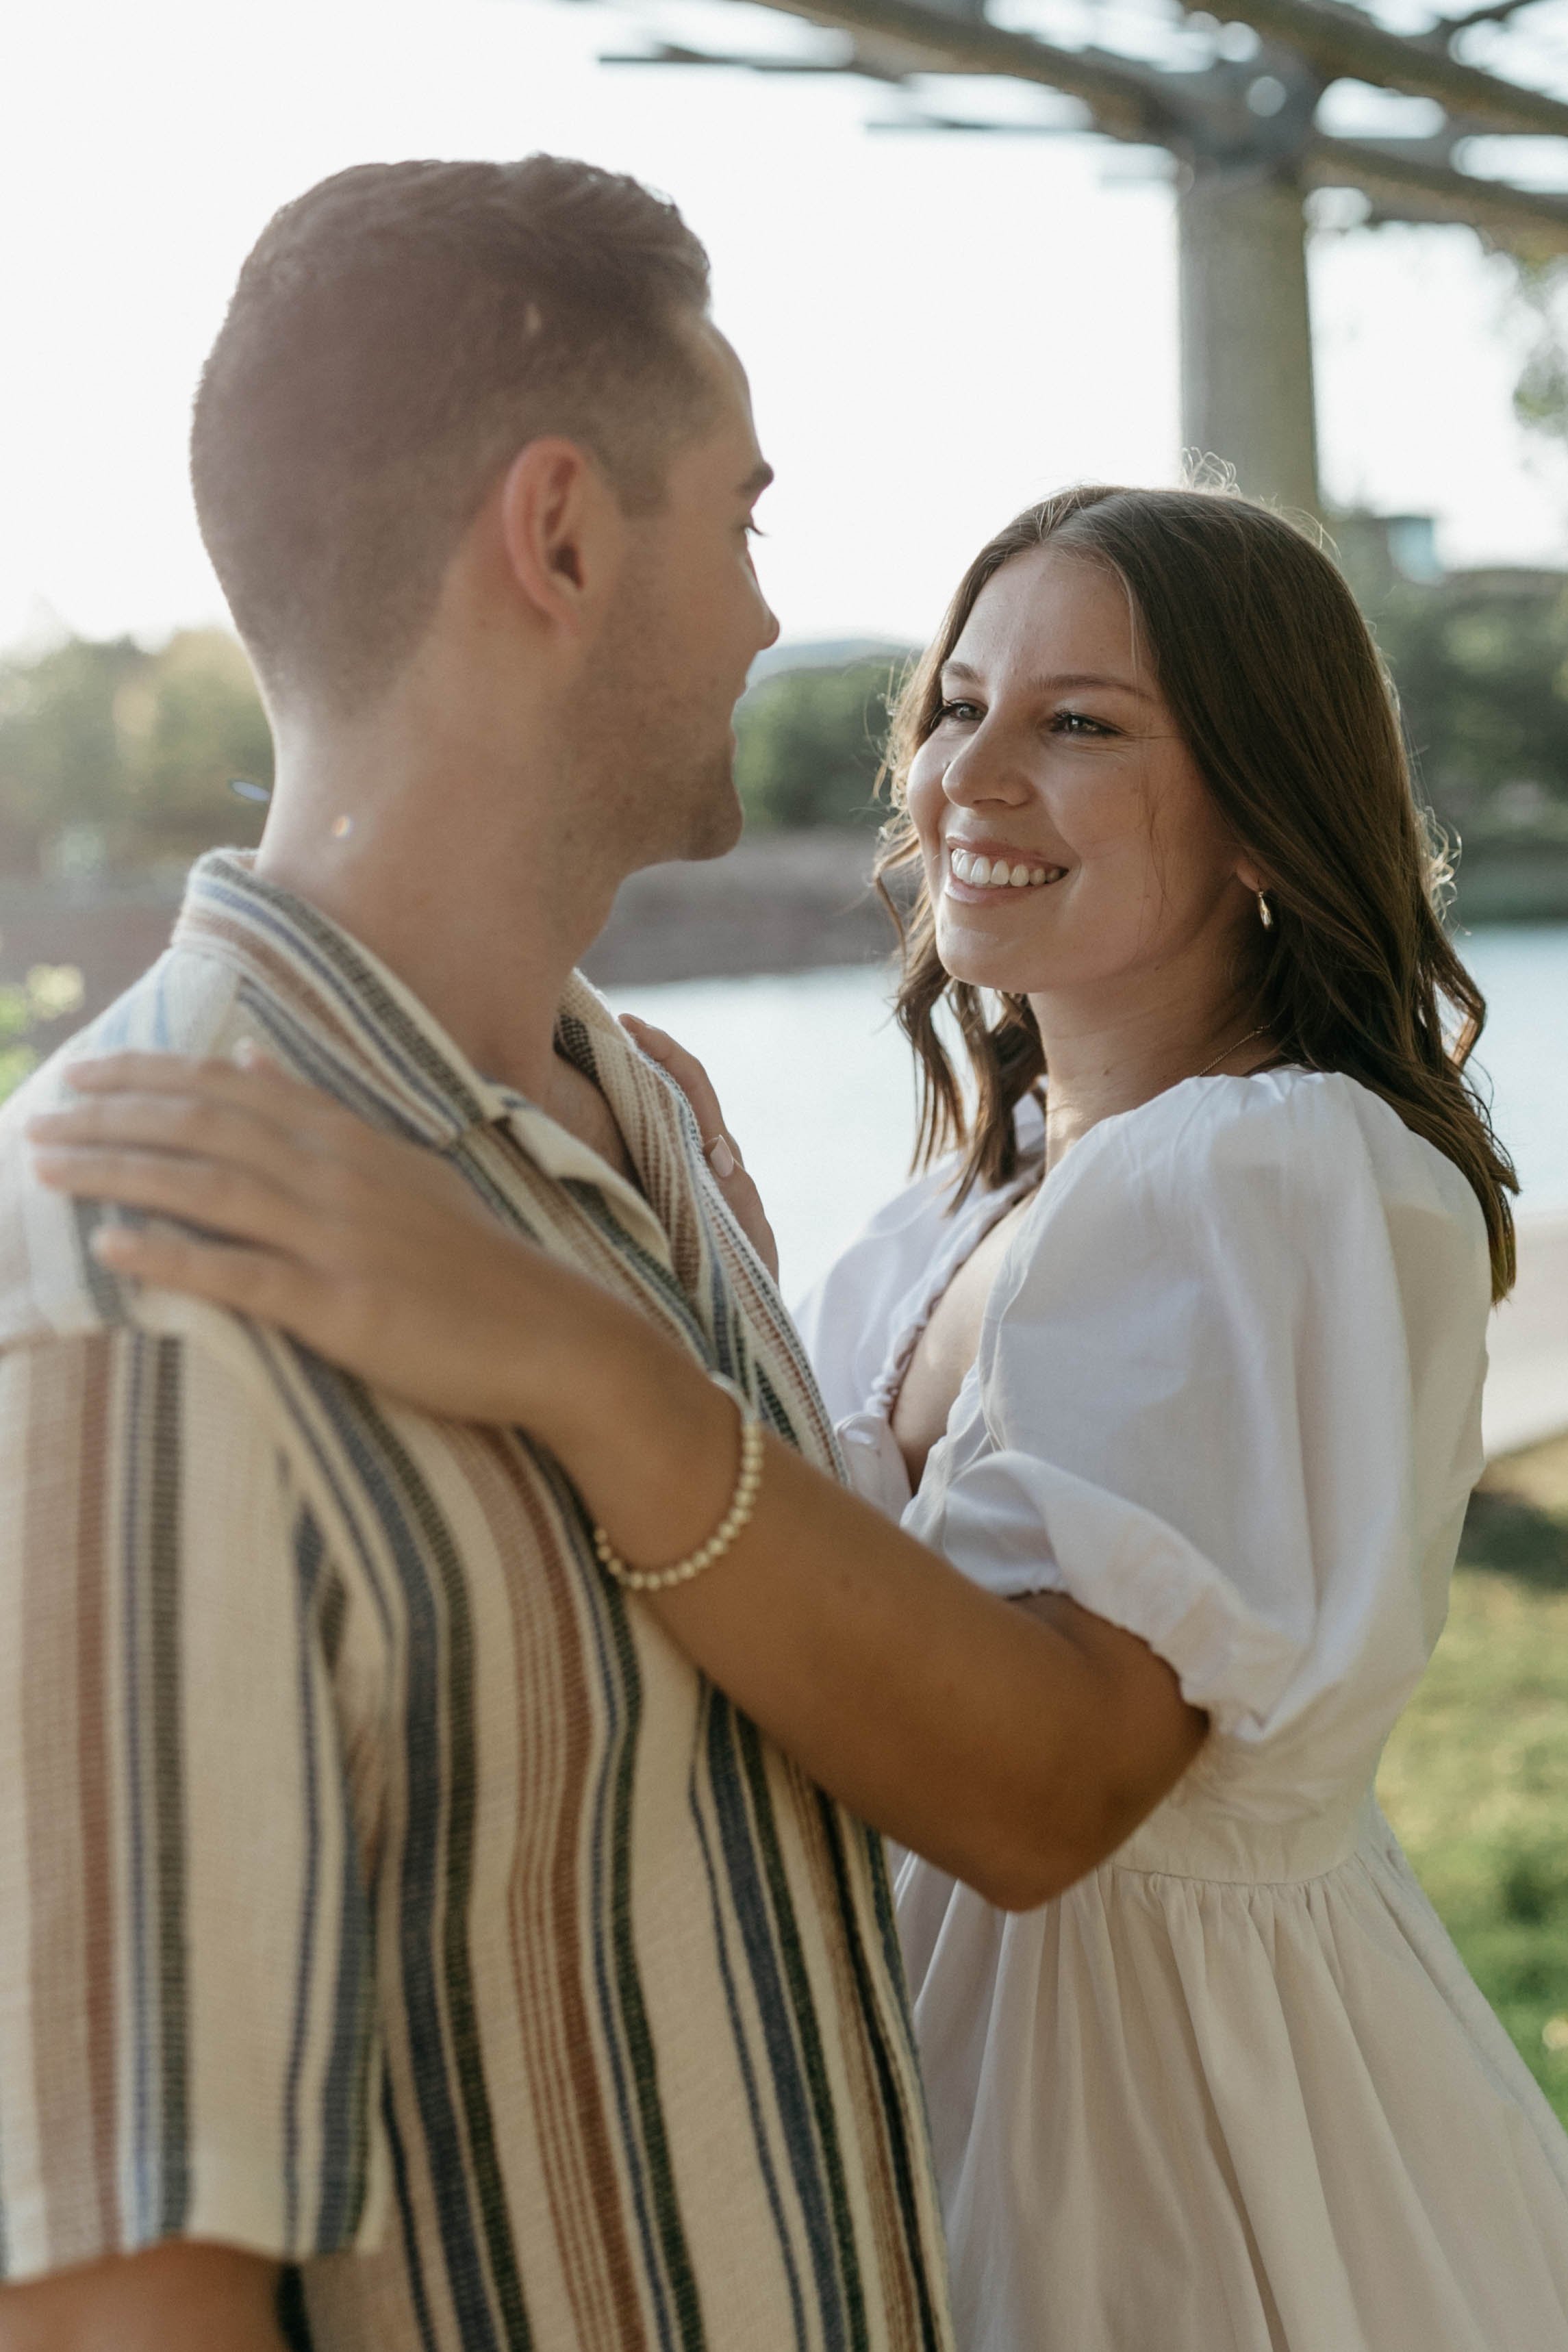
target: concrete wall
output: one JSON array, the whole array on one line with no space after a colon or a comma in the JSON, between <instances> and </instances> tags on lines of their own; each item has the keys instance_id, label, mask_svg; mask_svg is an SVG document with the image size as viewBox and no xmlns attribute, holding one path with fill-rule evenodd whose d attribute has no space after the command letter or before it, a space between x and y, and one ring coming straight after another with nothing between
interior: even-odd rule
<instances>
[{"instance_id":1,"label":"concrete wall","mask_svg":"<svg viewBox=\"0 0 1568 2352\"><path fill-rule=\"evenodd\" d=\"M609 924L584 961L587 971L601 985L638 984L686 978L803 970L874 960L887 953L894 939L890 924L868 888L873 838L869 834L825 832L757 837L710 866L662 866L632 877L622 889ZM37 1032L36 1042L45 1048L103 1008L154 961L167 943L180 898L176 884L147 881L64 886L0 881L0 982L19 982L36 964L75 965L83 973L86 993L83 1010Z\"/></svg>"},{"instance_id":2,"label":"concrete wall","mask_svg":"<svg viewBox=\"0 0 1568 2352\"><path fill-rule=\"evenodd\" d=\"M895 937L890 920L870 890L872 834L822 831L758 836L711 865L666 865L633 877L624 885L608 925L584 961L589 976L602 985L808 970L873 960L888 954Z\"/></svg>"},{"instance_id":3,"label":"concrete wall","mask_svg":"<svg viewBox=\"0 0 1568 2352\"><path fill-rule=\"evenodd\" d=\"M873 843L870 833L826 831L756 836L714 864L662 866L629 878L620 894L609 923L584 960L589 975L606 987L700 977L790 971L878 960L889 952L895 934L869 884ZM56 886L0 880L0 982L19 982L34 964L73 964L81 970L87 988L84 1012L39 1032L36 1042L46 1046L101 1008L153 962L166 944L179 901L176 884L144 881ZM1568 917L1568 861L1542 856L1478 865L1460 901L1460 914L1470 921L1524 917L1542 920Z\"/></svg>"}]
</instances>

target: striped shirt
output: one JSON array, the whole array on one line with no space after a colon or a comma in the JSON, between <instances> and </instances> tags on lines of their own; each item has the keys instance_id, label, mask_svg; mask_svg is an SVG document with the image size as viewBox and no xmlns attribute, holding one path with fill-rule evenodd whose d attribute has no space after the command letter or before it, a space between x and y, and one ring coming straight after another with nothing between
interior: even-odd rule
<instances>
[{"instance_id":1,"label":"striped shirt","mask_svg":"<svg viewBox=\"0 0 1568 2352\"><path fill-rule=\"evenodd\" d=\"M812 1786L595 1567L582 1505L552 1460L520 1433L441 1423L333 1369L285 1338L195 1302L121 1288L83 1248L97 1216L31 1181L21 1122L59 1094L53 1063L0 1118L0 2276L21 2279L174 2235L226 2242L280 2259L291 2340L358 2352L945 2352L952 2341L922 2105L879 1842ZM445 1154L500 1218L606 1286L752 1399L769 1428L826 1468L836 1458L818 1398L779 1299L712 1188L686 1105L580 980L567 990L559 1039L617 1116L641 1192L515 1093L481 1078L396 978L324 918L220 852L197 866L167 956L68 1050L147 1045L222 1054L246 1034L371 1121Z\"/></svg>"}]
</instances>

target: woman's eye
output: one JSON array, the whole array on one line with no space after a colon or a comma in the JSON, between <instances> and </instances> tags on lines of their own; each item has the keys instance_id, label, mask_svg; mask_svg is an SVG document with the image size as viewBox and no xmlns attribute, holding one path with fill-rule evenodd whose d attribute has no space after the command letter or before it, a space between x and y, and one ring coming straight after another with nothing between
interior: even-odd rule
<instances>
[{"instance_id":1,"label":"woman's eye","mask_svg":"<svg viewBox=\"0 0 1568 2352\"><path fill-rule=\"evenodd\" d=\"M1083 713L1068 710L1056 712L1052 720L1053 731L1073 737L1086 738L1109 736L1116 730Z\"/></svg>"},{"instance_id":2,"label":"woman's eye","mask_svg":"<svg viewBox=\"0 0 1568 2352\"><path fill-rule=\"evenodd\" d=\"M974 702L961 699L944 700L939 706L939 719L952 719L967 721L976 719L981 716L979 707Z\"/></svg>"}]
</instances>

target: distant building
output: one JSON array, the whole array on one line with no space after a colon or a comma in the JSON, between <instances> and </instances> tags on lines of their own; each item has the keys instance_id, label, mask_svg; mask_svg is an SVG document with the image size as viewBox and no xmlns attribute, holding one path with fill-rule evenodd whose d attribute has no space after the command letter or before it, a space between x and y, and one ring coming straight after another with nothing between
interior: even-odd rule
<instances>
[{"instance_id":1,"label":"distant building","mask_svg":"<svg viewBox=\"0 0 1568 2352\"><path fill-rule=\"evenodd\" d=\"M1438 544L1436 518L1428 514L1377 514L1363 509L1332 517L1328 530L1343 569L1363 604L1373 604L1396 583L1442 588L1468 598L1556 599L1568 586L1568 569L1549 566L1498 564L1449 568L1443 563Z\"/></svg>"}]
</instances>

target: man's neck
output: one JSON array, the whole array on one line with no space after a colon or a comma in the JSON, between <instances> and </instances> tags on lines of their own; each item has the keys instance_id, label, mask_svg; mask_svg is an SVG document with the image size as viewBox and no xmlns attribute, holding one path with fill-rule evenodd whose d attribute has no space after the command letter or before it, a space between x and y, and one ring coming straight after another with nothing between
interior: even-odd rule
<instances>
[{"instance_id":1,"label":"man's neck","mask_svg":"<svg viewBox=\"0 0 1568 2352\"><path fill-rule=\"evenodd\" d=\"M475 773L473 747L435 745L417 761L405 747L393 756L371 756L351 742L343 758L280 759L279 779L257 865L258 875L313 904L380 959L417 998L481 1074L517 1089L555 1115L579 1095L552 1048L559 1007L570 972L607 919L618 877L528 816L552 804L546 779L510 772L500 782Z\"/></svg>"}]
</instances>

